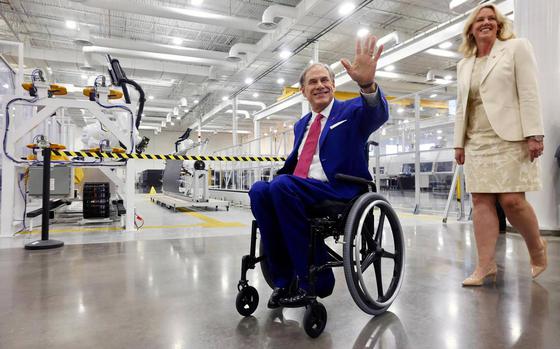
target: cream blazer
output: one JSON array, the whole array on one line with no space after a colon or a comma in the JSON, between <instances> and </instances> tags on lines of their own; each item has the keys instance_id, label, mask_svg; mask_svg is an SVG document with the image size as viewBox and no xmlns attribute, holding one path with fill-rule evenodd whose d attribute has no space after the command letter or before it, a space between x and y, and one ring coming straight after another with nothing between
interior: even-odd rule
<instances>
[{"instance_id":1,"label":"cream blazer","mask_svg":"<svg viewBox=\"0 0 560 349\"><path fill-rule=\"evenodd\" d=\"M499 137L507 141L520 141L531 135L544 135L541 108L538 90L536 63L532 47L529 41L525 39L512 39L505 41L496 40L490 53L485 67L482 74L480 85L480 93L487 116L493 129ZM476 57L472 56L461 60L458 64L457 69L458 84L457 89L457 102L456 119L454 131L454 148L460 148L464 147L467 124L467 105L472 72Z\"/></svg>"}]
</instances>

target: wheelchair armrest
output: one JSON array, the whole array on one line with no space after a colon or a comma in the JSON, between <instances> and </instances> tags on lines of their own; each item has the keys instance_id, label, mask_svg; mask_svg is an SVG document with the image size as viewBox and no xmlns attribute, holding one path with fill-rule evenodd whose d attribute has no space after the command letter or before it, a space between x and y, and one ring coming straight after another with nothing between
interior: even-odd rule
<instances>
[{"instance_id":1,"label":"wheelchair armrest","mask_svg":"<svg viewBox=\"0 0 560 349\"><path fill-rule=\"evenodd\" d=\"M372 191L376 191L375 183L374 182L364 178L353 176L337 173L335 176L336 179L347 182L368 186L370 187Z\"/></svg>"}]
</instances>

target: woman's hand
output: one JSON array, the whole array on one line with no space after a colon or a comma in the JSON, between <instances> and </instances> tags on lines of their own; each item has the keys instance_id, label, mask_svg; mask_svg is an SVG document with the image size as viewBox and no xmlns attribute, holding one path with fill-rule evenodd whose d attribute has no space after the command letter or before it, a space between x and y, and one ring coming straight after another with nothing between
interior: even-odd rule
<instances>
[{"instance_id":1,"label":"woman's hand","mask_svg":"<svg viewBox=\"0 0 560 349\"><path fill-rule=\"evenodd\" d=\"M455 148L455 158L456 162L460 165L463 165L465 160L464 149L465 148Z\"/></svg>"},{"instance_id":2,"label":"woman's hand","mask_svg":"<svg viewBox=\"0 0 560 349\"><path fill-rule=\"evenodd\" d=\"M528 137L527 142L531 163L535 159L542 155L544 148L543 140L537 140L533 138L529 138Z\"/></svg>"}]
</instances>

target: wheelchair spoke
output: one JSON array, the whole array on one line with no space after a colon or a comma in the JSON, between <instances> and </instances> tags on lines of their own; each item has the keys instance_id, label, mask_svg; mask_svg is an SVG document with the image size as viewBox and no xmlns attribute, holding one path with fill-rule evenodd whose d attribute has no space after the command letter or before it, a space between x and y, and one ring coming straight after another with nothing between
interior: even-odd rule
<instances>
[{"instance_id":1,"label":"wheelchair spoke","mask_svg":"<svg viewBox=\"0 0 560 349\"><path fill-rule=\"evenodd\" d=\"M375 241L377 244L377 246L381 246L381 243L383 235L383 229L385 218L385 214L382 210L379 215L377 231L375 235Z\"/></svg>"},{"instance_id":2,"label":"wheelchair spoke","mask_svg":"<svg viewBox=\"0 0 560 349\"><path fill-rule=\"evenodd\" d=\"M396 256L396 254L392 253L389 252L383 249L382 250L381 257L384 258L389 258L395 260Z\"/></svg>"},{"instance_id":3,"label":"wheelchair spoke","mask_svg":"<svg viewBox=\"0 0 560 349\"><path fill-rule=\"evenodd\" d=\"M361 269L362 273L366 271L369 266L374 262L376 258L376 254L375 253L371 253L365 257L361 264Z\"/></svg>"},{"instance_id":4,"label":"wheelchair spoke","mask_svg":"<svg viewBox=\"0 0 560 349\"><path fill-rule=\"evenodd\" d=\"M376 276L376 282L377 286L378 298L379 299L383 298L384 295L383 290L382 278L381 263L381 258L376 258L373 263Z\"/></svg>"}]
</instances>

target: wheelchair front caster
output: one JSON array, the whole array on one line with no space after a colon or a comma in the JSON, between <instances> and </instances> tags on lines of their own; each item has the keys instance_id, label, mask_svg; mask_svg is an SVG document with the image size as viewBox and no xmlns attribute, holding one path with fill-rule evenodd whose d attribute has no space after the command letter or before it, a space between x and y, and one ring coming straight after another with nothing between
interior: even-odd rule
<instances>
[{"instance_id":1,"label":"wheelchair front caster","mask_svg":"<svg viewBox=\"0 0 560 349\"><path fill-rule=\"evenodd\" d=\"M239 292L236 298L236 308L239 313L243 316L248 316L252 314L256 309L258 305L259 301L259 296L257 291L254 287L250 286L244 286Z\"/></svg>"},{"instance_id":2,"label":"wheelchair front caster","mask_svg":"<svg viewBox=\"0 0 560 349\"><path fill-rule=\"evenodd\" d=\"M314 302L307 306L304 316L303 323L304 329L308 336L312 338L316 338L324 331L327 321L327 312L323 304L318 302Z\"/></svg>"}]
</instances>

